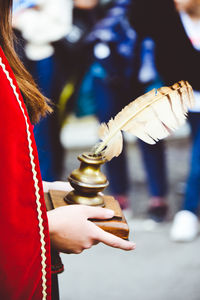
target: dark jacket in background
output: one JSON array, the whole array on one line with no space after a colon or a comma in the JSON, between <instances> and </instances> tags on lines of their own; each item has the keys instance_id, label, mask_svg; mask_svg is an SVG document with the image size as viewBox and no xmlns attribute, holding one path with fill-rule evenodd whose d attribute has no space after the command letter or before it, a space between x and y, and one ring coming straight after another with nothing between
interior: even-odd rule
<instances>
[{"instance_id":1,"label":"dark jacket in background","mask_svg":"<svg viewBox=\"0 0 200 300\"><path fill-rule=\"evenodd\" d=\"M151 37L155 42L155 60L157 69L162 79L166 85L170 85L180 80L188 80L189 82L195 90L200 90L200 83L198 74L200 70L200 52L194 48L185 31L178 13L175 8L173 0L134 0L130 12L130 22L141 38L144 37Z\"/></svg>"}]
</instances>

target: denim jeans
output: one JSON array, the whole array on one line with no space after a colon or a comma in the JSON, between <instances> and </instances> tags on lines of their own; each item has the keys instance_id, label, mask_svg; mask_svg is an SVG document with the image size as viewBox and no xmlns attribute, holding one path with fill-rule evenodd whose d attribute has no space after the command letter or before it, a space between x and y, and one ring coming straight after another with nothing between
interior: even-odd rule
<instances>
[{"instance_id":1,"label":"denim jeans","mask_svg":"<svg viewBox=\"0 0 200 300\"><path fill-rule=\"evenodd\" d=\"M200 197L200 113L188 113L188 121L190 125L191 129L191 137L192 141L191 152L191 157L188 178L186 184L185 196L183 200L182 209L197 213ZM167 182L166 165L165 152L164 141L159 141L156 145L151 145L147 144L140 140L138 140L142 154L145 170L146 168L146 173L149 190L151 196L158 196L162 197L167 195Z\"/></svg>"},{"instance_id":2,"label":"denim jeans","mask_svg":"<svg viewBox=\"0 0 200 300\"><path fill-rule=\"evenodd\" d=\"M140 148L142 156L144 167L146 172L147 182L148 187L150 195L151 196L165 197L167 193L167 187L168 189L167 182L166 160L165 153L165 148L164 141L160 141L153 145L148 144L138 139L138 144Z\"/></svg>"},{"instance_id":3,"label":"denim jeans","mask_svg":"<svg viewBox=\"0 0 200 300\"><path fill-rule=\"evenodd\" d=\"M56 117L56 111L54 113L46 116L45 118L41 119L39 123L35 125L34 130L34 134L36 142L39 158L41 173L43 180L50 181L59 180L61 176L61 161L62 157L61 152L62 152L59 139L59 129ZM56 72L55 67L55 61L53 56L37 61L28 61L28 68L33 77L37 83L40 89L44 95L52 100L54 99L53 94L53 89L55 86L55 76Z\"/></svg>"},{"instance_id":4,"label":"denim jeans","mask_svg":"<svg viewBox=\"0 0 200 300\"><path fill-rule=\"evenodd\" d=\"M113 86L111 82L105 78L101 78L94 75L93 81L93 85L94 93L96 108L96 114L100 122L109 122L110 118L115 116L127 103L123 102L126 98L124 90L120 89L115 86ZM125 146L124 144L123 150L119 157L113 158L110 162L106 163L106 169L108 177L109 183L109 188L110 192L114 195L126 195L128 191L129 181L129 176L127 166L127 162Z\"/></svg>"},{"instance_id":5,"label":"denim jeans","mask_svg":"<svg viewBox=\"0 0 200 300\"><path fill-rule=\"evenodd\" d=\"M189 172L186 187L185 195L182 209L188 210L194 213L197 213L200 199L200 113L189 113L188 118L189 123L191 127L192 148L191 149L191 158Z\"/></svg>"}]
</instances>

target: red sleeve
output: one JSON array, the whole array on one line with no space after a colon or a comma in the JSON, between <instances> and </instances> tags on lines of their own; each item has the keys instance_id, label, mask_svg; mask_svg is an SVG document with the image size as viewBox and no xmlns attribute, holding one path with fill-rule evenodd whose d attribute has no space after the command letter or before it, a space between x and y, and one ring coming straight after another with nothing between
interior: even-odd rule
<instances>
[{"instance_id":1,"label":"red sleeve","mask_svg":"<svg viewBox=\"0 0 200 300\"><path fill-rule=\"evenodd\" d=\"M0 129L0 138L1 142L0 153L0 185L1 189L0 194L0 226L1 230L0 265L0 299L24 300L33 299L37 300L44 299L50 299L50 247L47 218L42 187L42 183L39 166L36 147L33 135L32 127L20 92L13 74L1 48L0 49L0 120L1 124Z\"/></svg>"}]
</instances>

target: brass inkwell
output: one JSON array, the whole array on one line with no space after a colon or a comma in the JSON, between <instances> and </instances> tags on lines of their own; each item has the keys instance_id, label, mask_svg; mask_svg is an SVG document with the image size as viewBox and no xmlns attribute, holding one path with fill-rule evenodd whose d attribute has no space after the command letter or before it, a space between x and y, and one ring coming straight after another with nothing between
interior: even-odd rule
<instances>
[{"instance_id":1,"label":"brass inkwell","mask_svg":"<svg viewBox=\"0 0 200 300\"><path fill-rule=\"evenodd\" d=\"M100 155L95 157L92 153L84 153L77 157L81 163L79 168L74 170L70 175L68 179L71 185L75 189L71 192L66 195L65 200L68 204L81 204L95 206L100 206L104 207L105 205L103 197L100 193L109 185L108 181L105 175L101 172L100 167L107 161Z\"/></svg>"}]
</instances>

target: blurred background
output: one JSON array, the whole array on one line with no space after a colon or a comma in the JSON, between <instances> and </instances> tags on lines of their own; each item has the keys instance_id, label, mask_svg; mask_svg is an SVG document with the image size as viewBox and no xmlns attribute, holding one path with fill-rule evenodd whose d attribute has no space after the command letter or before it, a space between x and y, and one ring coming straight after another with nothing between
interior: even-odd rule
<instances>
[{"instance_id":1,"label":"blurred background","mask_svg":"<svg viewBox=\"0 0 200 300\"><path fill-rule=\"evenodd\" d=\"M179 1L167 0L162 1L148 0L13 0L13 28L17 38L15 44L16 50L37 83L41 91L53 102L54 113L41 120L34 128L34 132L38 150L42 176L45 181L66 180L71 171L79 167L78 155L91 149L98 140L98 127L101 122L106 122L131 101L153 88L170 85L180 80L188 80L193 87L196 101L195 108L189 112L189 118L183 126L166 139L152 146L131 135L125 134L123 153L102 167L110 183L104 194L112 194L119 202L130 228L130 239L136 241L137 249L129 253L99 245L79 255L61 255L66 270L59 276L60 300L94 300L107 299L112 300L131 299L142 300L150 299L159 300L199 300L200 289L199 285L200 271L199 249L200 245L199 232L200 160L200 117L199 110L200 88L195 69L200 70L200 2L196 0ZM177 63L186 57L189 63L184 61L184 68ZM170 19L171 24L165 21Z\"/></svg>"}]
</instances>

